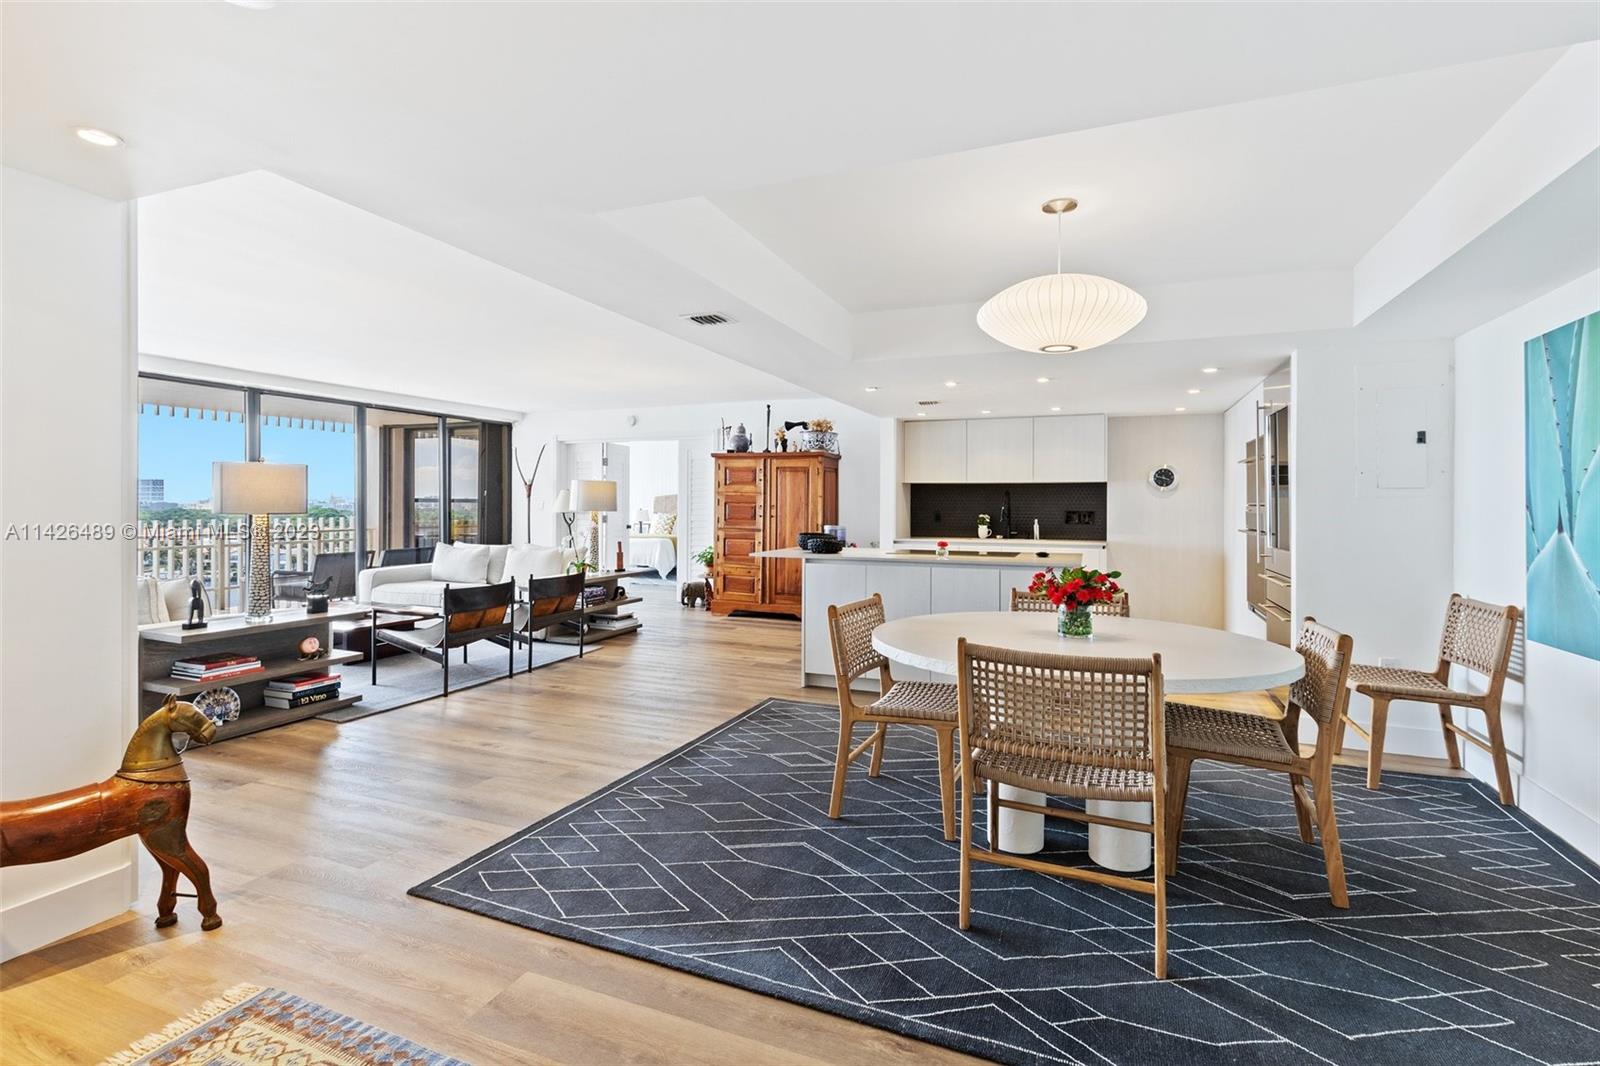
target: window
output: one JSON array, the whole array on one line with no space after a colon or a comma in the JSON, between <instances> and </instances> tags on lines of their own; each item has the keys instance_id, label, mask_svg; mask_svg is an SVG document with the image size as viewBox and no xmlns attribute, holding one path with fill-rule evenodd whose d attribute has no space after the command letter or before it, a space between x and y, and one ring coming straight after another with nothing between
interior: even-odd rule
<instances>
[{"instance_id":1,"label":"window","mask_svg":"<svg viewBox=\"0 0 1600 1066\"><path fill-rule=\"evenodd\" d=\"M140 376L139 572L166 578L200 576L210 588L217 611L238 610L247 517L215 515L210 508L212 462L259 459L307 465L309 513L275 518L272 568L288 575L313 571L318 555L362 552L360 566L389 548L432 548L442 537L470 542L505 543L510 540L509 425L251 389L237 389L166 378Z\"/></svg>"}]
</instances>

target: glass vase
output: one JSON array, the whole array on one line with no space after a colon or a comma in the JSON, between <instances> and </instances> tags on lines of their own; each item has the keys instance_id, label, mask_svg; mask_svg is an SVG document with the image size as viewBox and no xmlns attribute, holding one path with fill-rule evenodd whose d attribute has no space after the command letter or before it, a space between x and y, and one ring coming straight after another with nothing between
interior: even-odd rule
<instances>
[{"instance_id":1,"label":"glass vase","mask_svg":"<svg viewBox=\"0 0 1600 1066\"><path fill-rule=\"evenodd\" d=\"M1057 630L1059 636L1085 639L1092 637L1092 615L1088 607L1071 609L1064 605L1057 608Z\"/></svg>"}]
</instances>

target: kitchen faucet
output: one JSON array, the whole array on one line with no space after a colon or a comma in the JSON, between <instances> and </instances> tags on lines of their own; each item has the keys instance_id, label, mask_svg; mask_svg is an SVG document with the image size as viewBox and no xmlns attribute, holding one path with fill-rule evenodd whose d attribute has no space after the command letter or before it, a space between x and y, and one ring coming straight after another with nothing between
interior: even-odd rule
<instances>
[{"instance_id":1,"label":"kitchen faucet","mask_svg":"<svg viewBox=\"0 0 1600 1066\"><path fill-rule=\"evenodd\" d=\"M1008 538L1015 537L1015 532L1012 526L1011 494L1008 488L1004 493L1004 500L1000 512L1000 523L1001 535Z\"/></svg>"}]
</instances>

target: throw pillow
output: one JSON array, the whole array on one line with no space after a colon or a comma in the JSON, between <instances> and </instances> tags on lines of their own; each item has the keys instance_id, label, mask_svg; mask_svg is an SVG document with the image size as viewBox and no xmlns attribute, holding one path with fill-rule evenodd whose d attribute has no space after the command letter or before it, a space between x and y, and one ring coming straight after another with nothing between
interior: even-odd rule
<instances>
[{"instance_id":1,"label":"throw pillow","mask_svg":"<svg viewBox=\"0 0 1600 1066\"><path fill-rule=\"evenodd\" d=\"M677 513L652 513L650 528L650 534L669 536L674 534L677 517Z\"/></svg>"},{"instance_id":2,"label":"throw pillow","mask_svg":"<svg viewBox=\"0 0 1600 1066\"><path fill-rule=\"evenodd\" d=\"M432 580L458 584L462 583L479 584L486 582L490 555L489 545L474 545L457 542L453 544L441 543L435 547L430 574Z\"/></svg>"},{"instance_id":3,"label":"throw pillow","mask_svg":"<svg viewBox=\"0 0 1600 1066\"><path fill-rule=\"evenodd\" d=\"M536 545L510 547L505 563L503 580L513 580L524 587L529 577L550 577L563 575L572 555L565 549Z\"/></svg>"},{"instance_id":4,"label":"throw pillow","mask_svg":"<svg viewBox=\"0 0 1600 1066\"><path fill-rule=\"evenodd\" d=\"M165 606L160 593L158 580L153 576L143 576L136 579L136 590L135 594L137 614L137 624L145 625L168 621L165 611Z\"/></svg>"}]
</instances>

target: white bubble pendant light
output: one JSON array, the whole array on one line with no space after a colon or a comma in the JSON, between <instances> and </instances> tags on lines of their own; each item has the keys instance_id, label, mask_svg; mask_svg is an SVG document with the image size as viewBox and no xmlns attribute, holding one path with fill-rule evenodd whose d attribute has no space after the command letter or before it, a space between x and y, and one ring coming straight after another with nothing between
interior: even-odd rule
<instances>
[{"instance_id":1,"label":"white bubble pendant light","mask_svg":"<svg viewBox=\"0 0 1600 1066\"><path fill-rule=\"evenodd\" d=\"M1075 199L1065 198L1045 202L1043 211L1058 218L1058 272L1028 279L1011 286L989 299L978 311L976 322L987 335L1011 347L1031 352L1062 353L1083 351L1108 343L1129 331L1145 317L1148 304L1140 294L1116 281L1096 275L1061 273L1061 216L1077 207Z\"/></svg>"}]
</instances>

